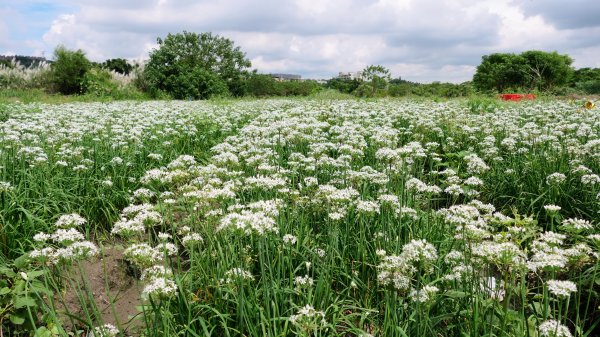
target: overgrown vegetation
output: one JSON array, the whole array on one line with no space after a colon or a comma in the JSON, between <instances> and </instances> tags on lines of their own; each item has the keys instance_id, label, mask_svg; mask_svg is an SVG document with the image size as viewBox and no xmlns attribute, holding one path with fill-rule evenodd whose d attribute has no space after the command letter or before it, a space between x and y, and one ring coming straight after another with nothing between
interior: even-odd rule
<instances>
[{"instance_id":1,"label":"overgrown vegetation","mask_svg":"<svg viewBox=\"0 0 600 337\"><path fill-rule=\"evenodd\" d=\"M260 100L228 102L125 102L54 105L6 105L9 117L2 123L0 164L0 328L5 336L340 336L556 336L597 336L600 304L598 281L600 240L597 215L600 210L599 115L578 105L557 101L510 104L487 98L459 101L335 100L338 91L322 91L325 100ZM136 292L130 303L121 301L123 288ZM125 305L134 311L131 318L116 311ZM87 272L94 263L104 272L91 276ZM114 289L110 296L102 296L104 290Z\"/></svg>"}]
</instances>

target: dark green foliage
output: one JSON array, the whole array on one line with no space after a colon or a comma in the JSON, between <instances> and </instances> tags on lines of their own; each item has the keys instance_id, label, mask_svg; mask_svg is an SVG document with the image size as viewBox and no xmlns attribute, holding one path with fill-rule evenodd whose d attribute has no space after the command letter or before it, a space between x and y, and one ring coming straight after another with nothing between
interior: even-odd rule
<instances>
[{"instance_id":1,"label":"dark green foliage","mask_svg":"<svg viewBox=\"0 0 600 337\"><path fill-rule=\"evenodd\" d=\"M558 87L566 85L573 71L571 67L573 60L567 55L562 55L555 52L533 51L527 51L518 55L510 53L498 53L482 56L482 63L478 66L475 74L473 78L473 84L478 90L486 92L501 92L509 90L525 89L528 90L552 90Z\"/></svg>"},{"instance_id":2,"label":"dark green foliage","mask_svg":"<svg viewBox=\"0 0 600 337\"><path fill-rule=\"evenodd\" d=\"M391 83L388 88L388 95L394 97L402 97L411 95L425 97L441 97L448 98L469 96L473 94L473 86L471 82L464 82L459 84L435 82L428 84L424 84L405 81L400 82L396 81L395 83Z\"/></svg>"},{"instance_id":3,"label":"dark green foliage","mask_svg":"<svg viewBox=\"0 0 600 337\"><path fill-rule=\"evenodd\" d=\"M567 55L561 55L556 52L527 51L520 54L525 63L525 83L526 87L541 90L552 90L553 88L566 85L573 72L571 66L573 59Z\"/></svg>"},{"instance_id":4,"label":"dark green foliage","mask_svg":"<svg viewBox=\"0 0 600 337\"><path fill-rule=\"evenodd\" d=\"M245 86L244 90L247 95L255 97L265 97L279 95L280 93L277 87L277 83L270 75L253 73L249 76L245 82Z\"/></svg>"},{"instance_id":5,"label":"dark green foliage","mask_svg":"<svg viewBox=\"0 0 600 337\"><path fill-rule=\"evenodd\" d=\"M315 93L321 90L323 88L317 82L312 80L296 81L278 81L269 75L253 73L245 80L244 90L246 95L256 97L283 96L307 96Z\"/></svg>"},{"instance_id":6,"label":"dark green foliage","mask_svg":"<svg viewBox=\"0 0 600 337\"><path fill-rule=\"evenodd\" d=\"M600 68L582 68L574 71L571 77L569 82L570 86L574 88L578 91L587 94L600 94Z\"/></svg>"},{"instance_id":7,"label":"dark green foliage","mask_svg":"<svg viewBox=\"0 0 600 337\"><path fill-rule=\"evenodd\" d=\"M102 67L109 70L114 71L121 74L128 75L134 68L128 61L122 58L115 58L117 59L112 59L106 60L103 64L102 62Z\"/></svg>"},{"instance_id":8,"label":"dark green foliage","mask_svg":"<svg viewBox=\"0 0 600 337\"><path fill-rule=\"evenodd\" d=\"M55 91L68 95L71 94L79 94L84 93L83 81L86 74L91 68L91 64L82 50L72 51L67 49L63 46L60 46L55 49L54 56L55 61L51 64L51 73L50 78Z\"/></svg>"},{"instance_id":9,"label":"dark green foliage","mask_svg":"<svg viewBox=\"0 0 600 337\"><path fill-rule=\"evenodd\" d=\"M590 81L582 82L578 82L576 85L576 89L579 89L577 90L586 94L600 94L600 80L592 80Z\"/></svg>"},{"instance_id":10,"label":"dark green foliage","mask_svg":"<svg viewBox=\"0 0 600 337\"><path fill-rule=\"evenodd\" d=\"M169 94L178 99L204 99L216 95L223 95L230 92L237 95L242 92L242 82L251 64L239 47L235 47L232 40L209 33L198 34L184 31L183 33L173 34L168 34L165 39L158 38L159 47L150 53L150 59L144 71L144 77L149 90L154 95L164 92Z\"/></svg>"},{"instance_id":11,"label":"dark green foliage","mask_svg":"<svg viewBox=\"0 0 600 337\"><path fill-rule=\"evenodd\" d=\"M482 63L478 66L473 78L473 84L478 90L485 91L491 91L502 92L511 88L522 87L525 82L525 60L520 56L515 54L500 53L482 56Z\"/></svg>"},{"instance_id":12,"label":"dark green foliage","mask_svg":"<svg viewBox=\"0 0 600 337\"><path fill-rule=\"evenodd\" d=\"M6 55L0 55L0 65L5 65L13 69L12 62L16 62L21 66L25 68L35 68L39 66L44 63L50 62L43 57L30 56L18 55L4 56Z\"/></svg>"},{"instance_id":13,"label":"dark green foliage","mask_svg":"<svg viewBox=\"0 0 600 337\"><path fill-rule=\"evenodd\" d=\"M86 73L82 81L82 86L85 92L92 95L99 97L103 97L110 96L111 92L115 91L117 89L117 85L111 81L110 74L100 69L94 68Z\"/></svg>"},{"instance_id":14,"label":"dark green foliage","mask_svg":"<svg viewBox=\"0 0 600 337\"><path fill-rule=\"evenodd\" d=\"M13 63L12 65L11 61L4 59L0 59L0 67L5 67L11 69L13 68Z\"/></svg>"},{"instance_id":15,"label":"dark green foliage","mask_svg":"<svg viewBox=\"0 0 600 337\"><path fill-rule=\"evenodd\" d=\"M227 96L229 93L226 83L214 73L200 66L196 66L186 71L181 70L172 75L167 77L164 82L167 89L166 91L175 98L180 99L203 99L215 96Z\"/></svg>"},{"instance_id":16,"label":"dark green foliage","mask_svg":"<svg viewBox=\"0 0 600 337\"><path fill-rule=\"evenodd\" d=\"M569 82L571 86L577 85L575 83L594 81L600 81L600 68L581 68L574 71L571 77Z\"/></svg>"},{"instance_id":17,"label":"dark green foliage","mask_svg":"<svg viewBox=\"0 0 600 337\"><path fill-rule=\"evenodd\" d=\"M303 81L283 81L276 84L281 88L280 91L282 96L307 96L315 93L321 90L323 87L313 80L305 80Z\"/></svg>"},{"instance_id":18,"label":"dark green foliage","mask_svg":"<svg viewBox=\"0 0 600 337\"><path fill-rule=\"evenodd\" d=\"M341 92L341 93L345 93L349 94L354 92L362 82L356 79L336 78L338 77L328 80L325 86L326 88L335 89Z\"/></svg>"}]
</instances>

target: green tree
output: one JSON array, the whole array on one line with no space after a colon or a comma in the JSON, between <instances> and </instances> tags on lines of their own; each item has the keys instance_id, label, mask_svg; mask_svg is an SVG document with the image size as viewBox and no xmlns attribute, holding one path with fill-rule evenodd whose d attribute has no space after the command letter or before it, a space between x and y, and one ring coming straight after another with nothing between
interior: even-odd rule
<instances>
[{"instance_id":1,"label":"green tree","mask_svg":"<svg viewBox=\"0 0 600 337\"><path fill-rule=\"evenodd\" d=\"M483 56L481 64L477 67L476 72L473 78L473 84L475 88L481 91L494 91L501 92L506 90L523 88L525 89L550 90L567 85L573 71L571 67L573 60L567 55L562 55L555 52L533 51L527 51L520 54L498 53Z\"/></svg>"},{"instance_id":2,"label":"green tree","mask_svg":"<svg viewBox=\"0 0 600 337\"><path fill-rule=\"evenodd\" d=\"M116 58L114 59L109 59L102 63L102 67L122 74L128 75L134 68L126 59L120 58Z\"/></svg>"},{"instance_id":3,"label":"green tree","mask_svg":"<svg viewBox=\"0 0 600 337\"><path fill-rule=\"evenodd\" d=\"M521 87L525 84L526 72L525 60L519 55L508 53L496 53L489 55L482 56L482 62L477 68L473 78L473 84L475 88L481 91L494 91L501 92L508 89Z\"/></svg>"},{"instance_id":4,"label":"green tree","mask_svg":"<svg viewBox=\"0 0 600 337\"><path fill-rule=\"evenodd\" d=\"M83 80L86 74L91 68L91 62L85 57L85 53L81 50L74 51L66 49L64 46L58 46L54 52L54 61L51 65L50 81L54 87L55 90L63 94L80 94L84 92Z\"/></svg>"},{"instance_id":5,"label":"green tree","mask_svg":"<svg viewBox=\"0 0 600 337\"><path fill-rule=\"evenodd\" d=\"M571 66L573 59L567 55L562 55L555 52L533 51L525 51L519 55L525 60L526 78L528 87L540 90L551 90L557 87L566 86L573 72Z\"/></svg>"},{"instance_id":6,"label":"green tree","mask_svg":"<svg viewBox=\"0 0 600 337\"><path fill-rule=\"evenodd\" d=\"M386 68L380 65L369 65L361 72L361 76L364 82L355 90L359 96L366 96L370 97L381 96L385 96L387 93L388 82L389 83L391 79L390 71Z\"/></svg>"},{"instance_id":7,"label":"green tree","mask_svg":"<svg viewBox=\"0 0 600 337\"><path fill-rule=\"evenodd\" d=\"M184 31L183 33L173 34L168 34L165 39L157 38L159 47L150 53L150 59L144 70L144 76L151 90L165 92L179 99L191 98L202 99L230 92L235 95L243 94L243 80L247 75L247 70L251 65L245 54L229 39L208 33L198 34Z\"/></svg>"},{"instance_id":8,"label":"green tree","mask_svg":"<svg viewBox=\"0 0 600 337\"><path fill-rule=\"evenodd\" d=\"M600 68L591 68L588 67L584 68L577 69L573 72L573 76L571 77L571 81L572 83L592 81L600 81Z\"/></svg>"}]
</instances>

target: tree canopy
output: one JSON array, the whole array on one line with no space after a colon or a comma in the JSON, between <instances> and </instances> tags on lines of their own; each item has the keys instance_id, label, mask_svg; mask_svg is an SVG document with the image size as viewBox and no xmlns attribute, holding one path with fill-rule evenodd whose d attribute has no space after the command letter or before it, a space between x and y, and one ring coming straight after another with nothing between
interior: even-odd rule
<instances>
[{"instance_id":1,"label":"tree canopy","mask_svg":"<svg viewBox=\"0 0 600 337\"><path fill-rule=\"evenodd\" d=\"M387 90L388 83L391 79L390 70L380 65L370 65L361 71L361 76L364 81L356 90L359 96L363 96L374 97L383 92Z\"/></svg>"},{"instance_id":2,"label":"tree canopy","mask_svg":"<svg viewBox=\"0 0 600 337\"><path fill-rule=\"evenodd\" d=\"M116 72L121 74L128 75L134 68L126 59L120 58L116 58L112 59L109 59L102 63L102 67Z\"/></svg>"},{"instance_id":3,"label":"tree canopy","mask_svg":"<svg viewBox=\"0 0 600 337\"><path fill-rule=\"evenodd\" d=\"M496 91L501 92L505 90L516 89L521 88L529 90L533 89L540 90L551 90L556 87L566 85L573 71L571 67L573 60L567 55L562 55L555 52L548 52L531 50L520 54L504 53L496 53L483 56L481 64L477 67L476 72L473 78L473 84L478 90L485 91Z\"/></svg>"},{"instance_id":4,"label":"tree canopy","mask_svg":"<svg viewBox=\"0 0 600 337\"><path fill-rule=\"evenodd\" d=\"M182 99L191 98L199 99L230 93L236 95L243 93L243 85L242 81L251 65L245 54L229 39L210 33L204 33L198 34L185 31L183 33L169 34L164 39L158 38L159 47L150 53L150 59L144 71L146 78L152 89L165 92L176 98Z\"/></svg>"}]
</instances>

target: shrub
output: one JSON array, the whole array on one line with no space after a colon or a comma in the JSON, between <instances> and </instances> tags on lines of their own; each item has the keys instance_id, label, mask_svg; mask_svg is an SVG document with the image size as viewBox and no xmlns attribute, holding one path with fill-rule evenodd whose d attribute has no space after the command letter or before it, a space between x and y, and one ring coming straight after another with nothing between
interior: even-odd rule
<instances>
[{"instance_id":1,"label":"shrub","mask_svg":"<svg viewBox=\"0 0 600 337\"><path fill-rule=\"evenodd\" d=\"M91 69L91 64L82 50L72 51L67 49L63 46L58 46L54 52L54 61L51 66L51 82L54 87L54 90L63 94L79 94L84 92L84 80L86 73Z\"/></svg>"},{"instance_id":2,"label":"shrub","mask_svg":"<svg viewBox=\"0 0 600 337\"><path fill-rule=\"evenodd\" d=\"M576 88L581 91L587 94L600 94L600 80L591 80L593 81L588 81L576 83Z\"/></svg>"}]
</instances>

